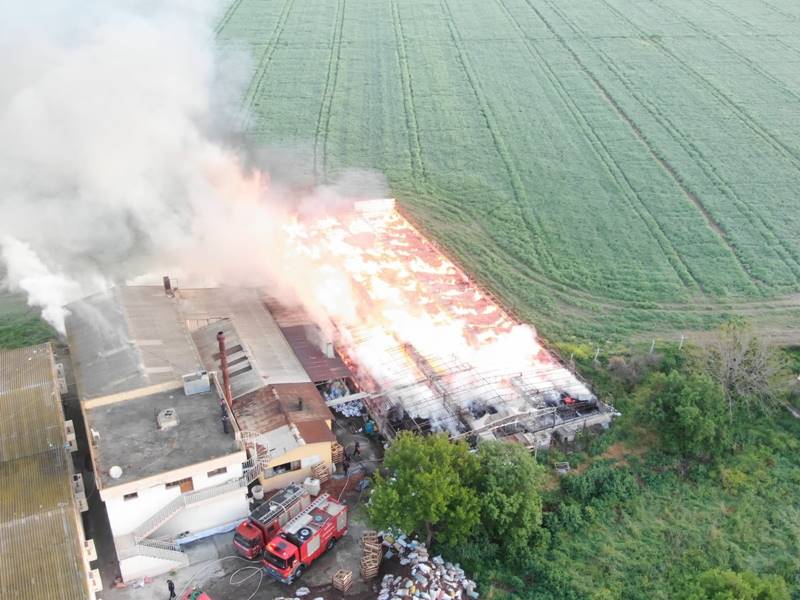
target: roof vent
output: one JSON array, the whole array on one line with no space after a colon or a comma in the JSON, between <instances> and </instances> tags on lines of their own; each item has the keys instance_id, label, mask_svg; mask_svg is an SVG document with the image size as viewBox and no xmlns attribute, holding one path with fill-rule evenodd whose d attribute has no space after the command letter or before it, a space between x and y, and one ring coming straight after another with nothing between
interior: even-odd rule
<instances>
[{"instance_id":1,"label":"roof vent","mask_svg":"<svg viewBox=\"0 0 800 600\"><path fill-rule=\"evenodd\" d=\"M158 428L163 430L175 427L179 424L179 420L177 412L175 408L168 408L159 412L157 416L157 422Z\"/></svg>"},{"instance_id":2,"label":"roof vent","mask_svg":"<svg viewBox=\"0 0 800 600\"><path fill-rule=\"evenodd\" d=\"M209 392L211 388L210 385L209 375L207 371L204 370L184 375L182 376L183 382L184 392L186 396Z\"/></svg>"},{"instance_id":3,"label":"roof vent","mask_svg":"<svg viewBox=\"0 0 800 600\"><path fill-rule=\"evenodd\" d=\"M123 471L121 467L114 465L109 470L109 476L113 479L119 479L122 475Z\"/></svg>"}]
</instances>

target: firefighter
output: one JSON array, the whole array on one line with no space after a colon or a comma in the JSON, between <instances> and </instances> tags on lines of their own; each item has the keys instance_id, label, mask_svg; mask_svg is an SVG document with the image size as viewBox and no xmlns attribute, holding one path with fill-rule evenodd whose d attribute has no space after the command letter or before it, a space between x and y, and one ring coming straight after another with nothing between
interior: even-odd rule
<instances>
[{"instance_id":1,"label":"firefighter","mask_svg":"<svg viewBox=\"0 0 800 600\"><path fill-rule=\"evenodd\" d=\"M169 600L173 600L177 597L175 591L175 585L173 581L171 580L167 580L168 589L170 594L169 599Z\"/></svg>"},{"instance_id":2,"label":"firefighter","mask_svg":"<svg viewBox=\"0 0 800 600\"><path fill-rule=\"evenodd\" d=\"M350 464L348 460L346 458L344 462L343 463L343 467L344 473L347 477L348 473Z\"/></svg>"},{"instance_id":3,"label":"firefighter","mask_svg":"<svg viewBox=\"0 0 800 600\"><path fill-rule=\"evenodd\" d=\"M360 456L361 452L360 451L360 442L356 441L355 444L353 455L354 457L359 456Z\"/></svg>"}]
</instances>

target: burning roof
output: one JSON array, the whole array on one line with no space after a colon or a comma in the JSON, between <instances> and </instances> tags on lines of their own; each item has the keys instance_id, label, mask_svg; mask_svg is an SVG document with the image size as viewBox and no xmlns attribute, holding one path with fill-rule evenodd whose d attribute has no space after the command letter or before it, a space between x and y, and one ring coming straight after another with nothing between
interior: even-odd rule
<instances>
[{"instance_id":1,"label":"burning roof","mask_svg":"<svg viewBox=\"0 0 800 600\"><path fill-rule=\"evenodd\" d=\"M540 343L533 327L517 321L404 218L391 200L357 203L354 211L341 215L299 220L289 228L298 252L319 265L320 284L314 299L333 323L338 348L362 388L371 394L366 404L384 430L403 425L425 430L446 431L454 436L505 429L507 434L530 434L605 410L582 380L562 364ZM332 273L346 273L347 282L336 278ZM541 416L549 415L546 426Z\"/></svg>"}]
</instances>

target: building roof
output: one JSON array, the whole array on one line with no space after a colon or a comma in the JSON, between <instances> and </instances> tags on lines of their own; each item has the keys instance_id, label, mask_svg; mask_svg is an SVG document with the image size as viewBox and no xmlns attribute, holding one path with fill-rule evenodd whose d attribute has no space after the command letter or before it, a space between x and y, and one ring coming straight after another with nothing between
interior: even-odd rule
<instances>
[{"instance_id":1,"label":"building roof","mask_svg":"<svg viewBox=\"0 0 800 600\"><path fill-rule=\"evenodd\" d=\"M314 336L316 327L310 324L282 327L281 329L287 341L294 351L311 380L316 383L353 376L350 371L335 351L332 357L327 356L310 338Z\"/></svg>"},{"instance_id":2,"label":"building roof","mask_svg":"<svg viewBox=\"0 0 800 600\"><path fill-rule=\"evenodd\" d=\"M317 420L333 420L333 415L325 403L316 387L310 383L300 383L298 384L278 384L269 387L275 390L282 410L290 422L295 423ZM302 409L298 401L302 399Z\"/></svg>"},{"instance_id":3,"label":"building roof","mask_svg":"<svg viewBox=\"0 0 800 600\"><path fill-rule=\"evenodd\" d=\"M182 376L200 369L217 370L216 332L222 327L237 344L228 339L228 346L241 345L253 372L241 379L242 385L233 386L235 395L241 395L267 383L299 383L311 380L264 303L260 290L248 288L216 288L176 289L170 297L161 286L121 286L70 304L66 327L79 394L85 400L170 382L180 383Z\"/></svg>"},{"instance_id":4,"label":"building roof","mask_svg":"<svg viewBox=\"0 0 800 600\"><path fill-rule=\"evenodd\" d=\"M233 411L240 428L244 431L262 435L275 458L299 445L289 434L294 426L305 443L313 443L336 440L333 435L327 436L314 424L319 423L329 431L326 421L332 420L332 415L313 384L281 384L262 388L234 400ZM303 433L304 428L312 439L308 439ZM303 402L302 410L298 404L301 398Z\"/></svg>"},{"instance_id":5,"label":"building roof","mask_svg":"<svg viewBox=\"0 0 800 600\"><path fill-rule=\"evenodd\" d=\"M53 356L49 344L0 352L0 461L6 461L63 446L65 438L63 413L55 381Z\"/></svg>"},{"instance_id":6,"label":"building roof","mask_svg":"<svg viewBox=\"0 0 800 600\"><path fill-rule=\"evenodd\" d=\"M328 426L325 421L318 420L316 421L305 421L297 423L296 426L301 436L306 443L332 442L336 441L336 437Z\"/></svg>"},{"instance_id":7,"label":"building roof","mask_svg":"<svg viewBox=\"0 0 800 600\"><path fill-rule=\"evenodd\" d=\"M205 368L210 371L221 371L220 355L217 335L220 331L225 335L226 354L228 362L232 396L236 398L262 387L266 384L267 377L262 375L251 358L252 354L242 341L231 319L225 318L205 326L193 332L192 337L198 349Z\"/></svg>"},{"instance_id":8,"label":"building roof","mask_svg":"<svg viewBox=\"0 0 800 600\"><path fill-rule=\"evenodd\" d=\"M223 433L219 395L214 391L186 396L182 387L85 409L87 425L100 435L94 446L94 456L101 488L106 488L138 480L229 455L242 451L230 426L227 434ZM157 427L156 415L166 408L175 408L180 422L177 426L162 430ZM122 475L117 479L110 478L109 471L114 465L122 468Z\"/></svg>"},{"instance_id":9,"label":"building roof","mask_svg":"<svg viewBox=\"0 0 800 600\"><path fill-rule=\"evenodd\" d=\"M0 351L0 430L2 454L0 462L0 598L13 598L21 600L42 600L52 598L63 600L85 600L89 594L78 515L71 479L71 457L67 454L63 414L55 376L52 350L48 344L10 351Z\"/></svg>"},{"instance_id":10,"label":"building roof","mask_svg":"<svg viewBox=\"0 0 800 600\"><path fill-rule=\"evenodd\" d=\"M119 393L168 382L180 382L182 375L201 369L201 361L179 312L176 300L165 293L161 286L126 286L115 288L68 305L69 314L65 322L76 381L80 395L83 400Z\"/></svg>"},{"instance_id":11,"label":"building roof","mask_svg":"<svg viewBox=\"0 0 800 600\"><path fill-rule=\"evenodd\" d=\"M180 308L183 317L191 328L195 325L209 325L221 319L230 319L238 335L238 340L246 350L250 361L266 382L272 384L310 382L310 379L284 337L278 325L264 304L261 291L250 288L201 288L176 290L176 296L180 302Z\"/></svg>"}]
</instances>

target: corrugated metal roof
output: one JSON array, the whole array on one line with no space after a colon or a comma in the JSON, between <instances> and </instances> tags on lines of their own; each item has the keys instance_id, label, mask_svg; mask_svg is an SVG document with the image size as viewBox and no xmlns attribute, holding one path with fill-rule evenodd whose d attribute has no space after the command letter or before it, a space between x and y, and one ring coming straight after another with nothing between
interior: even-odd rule
<instances>
[{"instance_id":1,"label":"corrugated metal roof","mask_svg":"<svg viewBox=\"0 0 800 600\"><path fill-rule=\"evenodd\" d=\"M320 348L309 340L309 330L315 326L309 324L286 327L282 327L282 332L308 374L311 380L318 383L352 376L350 371L338 355L334 354L332 358L324 355Z\"/></svg>"},{"instance_id":2,"label":"corrugated metal roof","mask_svg":"<svg viewBox=\"0 0 800 600\"><path fill-rule=\"evenodd\" d=\"M265 386L267 378L261 374L251 358L251 351L243 344L235 327L230 319L226 318L212 323L193 332L192 337L207 371L220 371L219 348L217 337L218 332L222 331L225 336L226 351L229 367L232 394L235 398Z\"/></svg>"},{"instance_id":3,"label":"corrugated metal roof","mask_svg":"<svg viewBox=\"0 0 800 600\"><path fill-rule=\"evenodd\" d=\"M64 443L64 428L62 410L54 378L54 364L49 344L0 352L0 461L11 460L46 450Z\"/></svg>"},{"instance_id":4,"label":"corrugated metal roof","mask_svg":"<svg viewBox=\"0 0 800 600\"><path fill-rule=\"evenodd\" d=\"M49 344L11 351L0 351L0 430L2 437L2 460L0 464L0 597L18 600L85 600L89 595L77 510L72 487L70 456L65 447L64 418L55 380L52 351Z\"/></svg>"},{"instance_id":5,"label":"corrugated metal roof","mask_svg":"<svg viewBox=\"0 0 800 600\"><path fill-rule=\"evenodd\" d=\"M76 381L82 399L94 398L172 381L180 382L183 375L201 369L201 362L179 310L177 299L165 295L163 288L156 286L127 286L91 296L68 306L70 314L65 321Z\"/></svg>"},{"instance_id":6,"label":"corrugated metal roof","mask_svg":"<svg viewBox=\"0 0 800 600\"><path fill-rule=\"evenodd\" d=\"M273 384L311 382L309 377L264 303L262 294L258 289L244 288L205 288L201 289L182 289L175 292L180 301L180 309L186 322L213 318L222 319L227 318L231 320L241 343L248 351L249 359L261 374L267 378L266 383ZM213 330L213 323L207 327Z\"/></svg>"}]
</instances>

